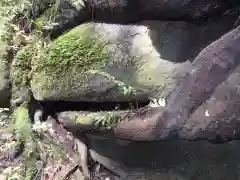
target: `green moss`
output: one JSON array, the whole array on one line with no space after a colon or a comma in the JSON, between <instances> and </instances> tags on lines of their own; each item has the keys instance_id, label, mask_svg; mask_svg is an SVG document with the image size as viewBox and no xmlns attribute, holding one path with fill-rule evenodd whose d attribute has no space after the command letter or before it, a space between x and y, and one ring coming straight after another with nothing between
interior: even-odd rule
<instances>
[{"instance_id":1,"label":"green moss","mask_svg":"<svg viewBox=\"0 0 240 180\"><path fill-rule=\"evenodd\" d=\"M29 120L28 108L23 106L22 107L18 107L14 112L14 119L15 123L14 126L14 130L17 136L17 138L22 144L22 142L25 143L28 138L31 134L32 132L30 118Z\"/></svg>"},{"instance_id":2,"label":"green moss","mask_svg":"<svg viewBox=\"0 0 240 180\"><path fill-rule=\"evenodd\" d=\"M122 97L127 98L136 94L136 90L130 86L116 79L111 75L104 71L109 62L113 62L117 61L112 53L111 49L116 43L107 39L107 37L101 36L99 34L99 27L92 23L87 23L79 26L61 36L49 44L44 48L40 49L37 57L32 60L31 66L33 75L31 81L31 87L36 99L41 100L59 100L56 98L67 100L76 100L88 99L100 101L108 99L113 97L117 98ZM111 88L111 92L107 93L98 94L91 85L92 82L95 82L96 78L101 80L101 87Z\"/></svg>"},{"instance_id":3,"label":"green moss","mask_svg":"<svg viewBox=\"0 0 240 180\"><path fill-rule=\"evenodd\" d=\"M96 112L98 113L82 114L76 114L75 117L75 121L77 124L88 125L96 127L102 129L110 129L115 127L121 120L120 115L117 114L112 112Z\"/></svg>"},{"instance_id":4,"label":"green moss","mask_svg":"<svg viewBox=\"0 0 240 180\"><path fill-rule=\"evenodd\" d=\"M111 52L107 51L106 46L111 43L113 43L101 37L94 28L95 24L89 23L91 24L84 24L79 26L67 33L61 36L51 43L44 49L41 50L38 57L32 63L32 71L34 74L33 78L31 82L33 90L40 92L42 93L37 96L52 96L49 90L56 90L56 85L60 86L64 85L64 89L61 90L65 93L60 92L65 98L73 96L73 90L78 88L78 92L83 96L87 96L85 92L89 82L97 76L103 76L106 78L106 82L113 81L113 77L104 75L102 75L104 69L109 61L113 59L113 55ZM54 94L58 94L55 91Z\"/></svg>"},{"instance_id":5,"label":"green moss","mask_svg":"<svg viewBox=\"0 0 240 180\"><path fill-rule=\"evenodd\" d=\"M46 16L42 15L36 19L35 22L36 27L38 30L42 30L43 27L45 23L45 17Z\"/></svg>"},{"instance_id":6,"label":"green moss","mask_svg":"<svg viewBox=\"0 0 240 180\"><path fill-rule=\"evenodd\" d=\"M34 152L35 148L33 146L35 145L34 140L34 135L32 129L31 122L29 116L28 109L26 104L21 105L23 106L17 108L14 112L13 114L14 116L14 131L16 135L18 142L24 146L27 150L29 152Z\"/></svg>"},{"instance_id":7,"label":"green moss","mask_svg":"<svg viewBox=\"0 0 240 180\"><path fill-rule=\"evenodd\" d=\"M106 52L104 48L107 42L99 38L94 31L90 32L91 30L87 24L86 27L81 26L76 28L69 32L61 36L50 44L48 48L44 50L42 58L38 59L39 61L35 63L35 70L39 72L39 71L43 71L52 75L54 74L57 75L66 73L70 69L74 68L81 69L82 73L90 69L97 69L100 67L104 67L107 61L110 57L109 53Z\"/></svg>"},{"instance_id":8,"label":"green moss","mask_svg":"<svg viewBox=\"0 0 240 180\"><path fill-rule=\"evenodd\" d=\"M75 117L75 121L78 123L85 125L92 125L94 121L93 122L92 116L86 115L78 115Z\"/></svg>"},{"instance_id":9,"label":"green moss","mask_svg":"<svg viewBox=\"0 0 240 180\"><path fill-rule=\"evenodd\" d=\"M21 49L17 54L12 66L12 79L14 84L17 85L27 86L28 84L29 78L29 74L31 71L31 65L32 59L36 56L37 52L37 49L31 44L29 44Z\"/></svg>"},{"instance_id":10,"label":"green moss","mask_svg":"<svg viewBox=\"0 0 240 180\"><path fill-rule=\"evenodd\" d=\"M16 135L18 142L18 148L22 147L25 148L20 150L23 151L23 155L27 169L27 176L29 180L33 176L33 172L35 169L36 164L38 157L38 153L35 140L36 139L33 131L32 130L31 124L28 111L27 104L23 104L22 106L17 108L13 113L15 122L14 127L14 131Z\"/></svg>"}]
</instances>

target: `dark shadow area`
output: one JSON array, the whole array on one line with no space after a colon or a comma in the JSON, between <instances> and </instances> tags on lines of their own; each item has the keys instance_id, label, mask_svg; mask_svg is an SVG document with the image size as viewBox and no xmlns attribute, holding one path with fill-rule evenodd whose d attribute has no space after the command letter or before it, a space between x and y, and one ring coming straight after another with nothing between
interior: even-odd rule
<instances>
[{"instance_id":1,"label":"dark shadow area","mask_svg":"<svg viewBox=\"0 0 240 180\"><path fill-rule=\"evenodd\" d=\"M128 178L124 178L131 180L137 179L152 180L167 180L171 179L178 180L220 180L218 179L226 180L228 179L235 180L239 179L239 170L240 158L239 154L240 146L240 141L233 141L222 144L212 144L206 141L197 141L193 142L187 141L151 142L131 142L130 144L123 146L119 145L115 140L92 140L91 148L98 153L100 157L102 156L107 158L102 159L102 164L107 163L108 165L112 163L113 167L122 174L127 173Z\"/></svg>"},{"instance_id":2,"label":"dark shadow area","mask_svg":"<svg viewBox=\"0 0 240 180\"><path fill-rule=\"evenodd\" d=\"M240 3L236 0L223 1L219 0L208 0L192 1L184 2L172 0L171 1L153 0L150 3L146 1L138 0L131 1L129 0L114 1L110 2L107 0L102 0L100 1L86 1L83 9L79 10L72 6L69 2L65 1L64 2L61 9L59 11L59 18L56 19L56 22L61 22L59 26L54 29L51 34L52 38L56 38L68 30L73 28L78 25L85 22L90 21L109 23L118 24L130 24L138 22L145 20L158 20L165 21L163 20L176 21L196 22L205 21L211 18L220 18L224 16L235 9Z\"/></svg>"},{"instance_id":3,"label":"dark shadow area","mask_svg":"<svg viewBox=\"0 0 240 180\"><path fill-rule=\"evenodd\" d=\"M202 21L193 23L177 24L179 23L173 22L167 24L164 30L159 30L156 24L150 22L148 25L150 30L149 36L151 37L153 44L159 53L162 59L165 59L169 61L178 63L188 60L192 61L202 50L213 42L232 29L237 19L237 15L224 16L206 21Z\"/></svg>"},{"instance_id":4,"label":"dark shadow area","mask_svg":"<svg viewBox=\"0 0 240 180\"><path fill-rule=\"evenodd\" d=\"M34 102L40 105L40 106L44 113L44 114L49 115L53 115L53 116L57 113L67 111L88 111L92 112L107 111L122 110L126 110L137 109L145 106L149 104L149 101L143 102L138 101L120 102L82 102L62 101L37 101L39 102Z\"/></svg>"}]
</instances>

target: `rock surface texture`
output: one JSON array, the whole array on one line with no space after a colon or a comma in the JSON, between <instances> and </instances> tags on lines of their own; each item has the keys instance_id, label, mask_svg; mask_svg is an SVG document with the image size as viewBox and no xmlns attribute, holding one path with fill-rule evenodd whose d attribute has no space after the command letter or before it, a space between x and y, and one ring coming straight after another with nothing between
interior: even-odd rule
<instances>
[{"instance_id":1,"label":"rock surface texture","mask_svg":"<svg viewBox=\"0 0 240 180\"><path fill-rule=\"evenodd\" d=\"M178 81L184 77L191 68L191 62L198 53L207 45L218 38L232 27L234 21L230 18L226 18L220 21L205 23L197 25L183 22L175 22L147 21L134 25L122 25L99 23L89 23L81 25L61 36L52 42L47 49L43 51L43 57L38 60L31 59L33 71L31 75L31 86L34 96L37 100L48 101L64 100L69 101L91 101L95 102L110 101L118 102L136 100L145 101L151 98L166 98ZM22 71L17 62L25 55L22 49L15 60L17 64L13 67L18 71ZM197 32L198 38L193 38Z\"/></svg>"}]
</instances>

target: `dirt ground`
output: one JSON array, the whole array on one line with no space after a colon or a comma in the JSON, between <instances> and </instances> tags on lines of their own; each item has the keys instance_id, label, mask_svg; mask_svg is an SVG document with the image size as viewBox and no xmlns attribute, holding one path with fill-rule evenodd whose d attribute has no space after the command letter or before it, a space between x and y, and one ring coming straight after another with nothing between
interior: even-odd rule
<instances>
[{"instance_id":1,"label":"dirt ground","mask_svg":"<svg viewBox=\"0 0 240 180\"><path fill-rule=\"evenodd\" d=\"M115 140L101 140L92 140L90 144L91 148L101 156L108 159L109 163L118 168L121 173L125 175L125 177L115 178L103 175L97 179L109 180L113 179L134 180L240 180L240 141L234 141L223 144L211 144L205 141L199 142L188 142L184 141L164 142L142 143L131 143L127 145L119 145ZM19 176L20 172L24 171L24 166L20 157L13 159L8 154L14 147L16 143L12 134L7 131L8 123L8 119L7 112L0 112L0 180L24 180L25 178ZM58 168L62 169L68 167L68 164L64 164L64 162L60 162L53 164L49 164L42 170L49 174L49 177L41 180L50 180L50 174L56 173ZM69 178L75 180L83 180L81 173L78 170L74 175ZM52 176L52 180L58 180L56 177Z\"/></svg>"}]
</instances>

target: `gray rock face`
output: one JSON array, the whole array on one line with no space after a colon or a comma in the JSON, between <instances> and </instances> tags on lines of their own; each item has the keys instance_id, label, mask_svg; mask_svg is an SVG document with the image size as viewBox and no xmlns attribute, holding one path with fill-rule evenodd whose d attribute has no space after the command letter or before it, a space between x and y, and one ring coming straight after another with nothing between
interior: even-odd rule
<instances>
[{"instance_id":1,"label":"gray rock face","mask_svg":"<svg viewBox=\"0 0 240 180\"><path fill-rule=\"evenodd\" d=\"M191 24L183 22L145 21L139 24L131 25L123 25L99 23L95 23L83 24L56 40L58 44L65 38L69 38L72 33L76 35L79 31L79 37L89 37L89 31L93 35L97 34L96 39L90 40L98 42L100 38L106 44L104 50L110 57L101 62L93 64L94 76L91 68L83 72L81 68L69 67L68 71L57 78L50 74L46 74L44 70L33 73L31 85L35 98L39 100L58 100L81 101L118 101L141 100L146 100L150 98L166 98L178 80L184 77L191 68L191 62L202 49L233 27L234 20L230 18L223 18L222 20L200 24ZM75 61L79 60L72 53L71 61ZM97 65L102 62L102 67ZM81 30L85 28L86 32Z\"/></svg>"}]
</instances>

